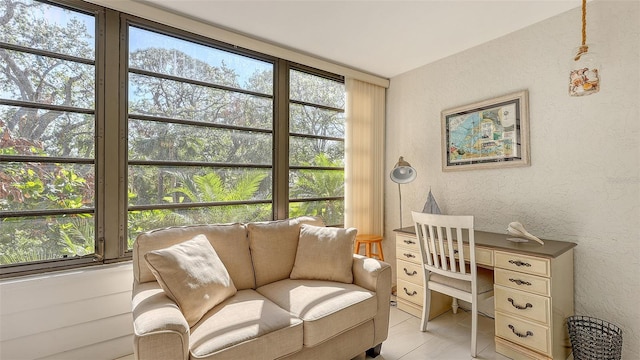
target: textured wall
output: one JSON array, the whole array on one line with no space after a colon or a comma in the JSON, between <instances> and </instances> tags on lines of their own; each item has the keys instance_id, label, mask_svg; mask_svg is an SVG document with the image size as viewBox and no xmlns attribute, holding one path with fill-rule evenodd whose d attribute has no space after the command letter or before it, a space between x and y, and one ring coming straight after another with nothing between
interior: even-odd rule
<instances>
[{"instance_id":1,"label":"textured wall","mask_svg":"<svg viewBox=\"0 0 640 360\"><path fill-rule=\"evenodd\" d=\"M640 72L640 3L633 1L596 1L588 2L588 43L593 43L592 50L598 53L602 66L602 90L591 96L572 98L567 95L568 70L573 48L580 44L581 12L578 8L493 41L393 78L388 92L387 145L386 165L390 171L401 154L418 170L417 180L402 187L404 227L411 225L411 210L422 210L430 187L444 213L476 215L476 229L503 233L509 221L520 220L532 234L544 238L570 241L578 243L575 253L575 313L598 317L619 324L624 332L624 359L640 359L640 261ZM441 169L440 111L516 91L528 88L530 101L531 167L466 171L443 173ZM399 227L397 185L388 180L386 186L386 237L393 238L393 228ZM393 241L386 241L385 251L390 259L394 252ZM491 26L491 21L499 21L499 16L494 19L478 19L478 26Z\"/></svg>"}]
</instances>

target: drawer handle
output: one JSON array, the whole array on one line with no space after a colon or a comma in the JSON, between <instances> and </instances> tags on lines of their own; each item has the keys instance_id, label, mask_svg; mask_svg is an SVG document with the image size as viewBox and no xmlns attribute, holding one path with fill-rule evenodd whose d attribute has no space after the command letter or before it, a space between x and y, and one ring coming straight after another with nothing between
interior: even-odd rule
<instances>
[{"instance_id":1,"label":"drawer handle","mask_svg":"<svg viewBox=\"0 0 640 360\"><path fill-rule=\"evenodd\" d=\"M414 270L413 272L409 273L407 269L405 267L404 270L405 274L409 276L413 276L417 274L417 271Z\"/></svg>"},{"instance_id":2,"label":"drawer handle","mask_svg":"<svg viewBox=\"0 0 640 360\"><path fill-rule=\"evenodd\" d=\"M509 281L516 283L518 285L525 285L529 286L533 285L529 282L517 279L509 278Z\"/></svg>"},{"instance_id":3,"label":"drawer handle","mask_svg":"<svg viewBox=\"0 0 640 360\"><path fill-rule=\"evenodd\" d=\"M415 244L415 242L411 240L403 240L404 243L410 245Z\"/></svg>"},{"instance_id":4,"label":"drawer handle","mask_svg":"<svg viewBox=\"0 0 640 360\"><path fill-rule=\"evenodd\" d=\"M532 265L528 263L520 261L521 260L509 260L509 263L513 264L520 267L521 266L531 267Z\"/></svg>"},{"instance_id":5,"label":"drawer handle","mask_svg":"<svg viewBox=\"0 0 640 360\"><path fill-rule=\"evenodd\" d=\"M532 308L533 306L532 304L528 303L527 302L525 306L517 305L515 304L513 299L512 298L508 298L508 300L512 305L514 307L517 309L522 310L524 310L528 308Z\"/></svg>"},{"instance_id":6,"label":"drawer handle","mask_svg":"<svg viewBox=\"0 0 640 360\"><path fill-rule=\"evenodd\" d=\"M411 293L410 294L408 290L405 286L404 288L404 292L405 290L406 295L410 296L414 296L418 294L417 293L415 290Z\"/></svg>"},{"instance_id":7,"label":"drawer handle","mask_svg":"<svg viewBox=\"0 0 640 360\"><path fill-rule=\"evenodd\" d=\"M458 249L454 250L454 254L458 254L460 252L457 250Z\"/></svg>"},{"instance_id":8,"label":"drawer handle","mask_svg":"<svg viewBox=\"0 0 640 360\"><path fill-rule=\"evenodd\" d=\"M403 255L408 258L415 258L415 255L408 253L404 253Z\"/></svg>"},{"instance_id":9,"label":"drawer handle","mask_svg":"<svg viewBox=\"0 0 640 360\"><path fill-rule=\"evenodd\" d=\"M521 338L525 338L529 336L533 336L534 335L531 331L527 331L526 334L521 334L523 333L516 332L515 328L513 325L509 324L508 326L512 331L515 335Z\"/></svg>"}]
</instances>

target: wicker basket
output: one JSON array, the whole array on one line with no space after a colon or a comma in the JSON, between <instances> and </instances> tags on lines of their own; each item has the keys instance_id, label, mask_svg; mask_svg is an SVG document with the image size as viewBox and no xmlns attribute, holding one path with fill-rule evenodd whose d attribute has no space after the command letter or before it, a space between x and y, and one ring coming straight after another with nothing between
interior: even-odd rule
<instances>
[{"instance_id":1,"label":"wicker basket","mask_svg":"<svg viewBox=\"0 0 640 360\"><path fill-rule=\"evenodd\" d=\"M621 359L622 347L622 330L616 326L603 320L585 316L571 316L567 320L569 334L572 347L574 360L617 360Z\"/></svg>"}]
</instances>

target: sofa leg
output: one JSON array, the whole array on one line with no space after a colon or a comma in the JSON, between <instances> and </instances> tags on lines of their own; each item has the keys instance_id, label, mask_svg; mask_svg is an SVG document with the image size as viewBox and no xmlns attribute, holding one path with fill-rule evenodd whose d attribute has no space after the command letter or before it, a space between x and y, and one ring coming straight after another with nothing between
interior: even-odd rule
<instances>
[{"instance_id":1,"label":"sofa leg","mask_svg":"<svg viewBox=\"0 0 640 360\"><path fill-rule=\"evenodd\" d=\"M374 358L380 355L381 352L382 342L374 347L367 350L366 353L367 356Z\"/></svg>"}]
</instances>

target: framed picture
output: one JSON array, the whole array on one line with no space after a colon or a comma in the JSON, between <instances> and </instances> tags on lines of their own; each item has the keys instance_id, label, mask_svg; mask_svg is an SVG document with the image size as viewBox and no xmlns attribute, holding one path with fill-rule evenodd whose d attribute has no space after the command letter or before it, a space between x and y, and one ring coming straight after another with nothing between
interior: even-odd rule
<instances>
[{"instance_id":1,"label":"framed picture","mask_svg":"<svg viewBox=\"0 0 640 360\"><path fill-rule=\"evenodd\" d=\"M450 171L505 167L530 166L529 149L528 90L524 90L495 98L442 111L441 116L442 126L442 165L443 171Z\"/></svg>"}]
</instances>

